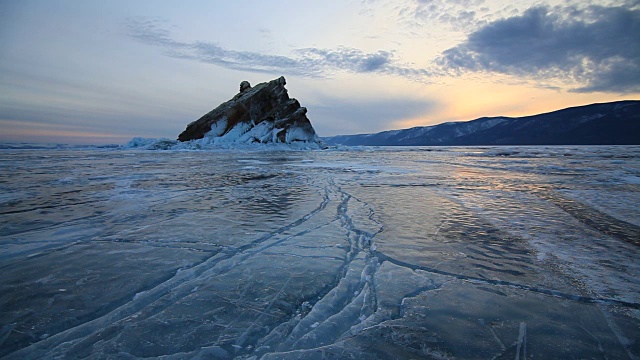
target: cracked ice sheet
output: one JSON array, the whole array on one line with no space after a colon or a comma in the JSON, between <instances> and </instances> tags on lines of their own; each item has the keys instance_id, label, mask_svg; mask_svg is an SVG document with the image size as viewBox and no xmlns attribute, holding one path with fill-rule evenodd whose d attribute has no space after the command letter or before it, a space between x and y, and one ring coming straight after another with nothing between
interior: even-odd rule
<instances>
[{"instance_id":1,"label":"cracked ice sheet","mask_svg":"<svg viewBox=\"0 0 640 360\"><path fill-rule=\"evenodd\" d=\"M539 275L544 272L537 263L529 244L521 238L515 237L493 226L484 219L429 188L408 186L406 187L369 187L359 190L360 195L376 204L376 217L384 226L384 231L376 237L376 251L392 259L413 265L473 278L519 282L530 284L544 281ZM546 286L553 285L547 281Z\"/></svg>"},{"instance_id":2,"label":"cracked ice sheet","mask_svg":"<svg viewBox=\"0 0 640 360\"><path fill-rule=\"evenodd\" d=\"M3 290L6 302L3 308L4 324L13 324L3 330L3 352L51 337L56 333L100 316L114 307L125 316L136 311L138 297L153 288L154 282L170 277L179 268L186 269L221 251L227 255L279 232L285 237L294 226L288 226L295 212L308 213L323 200L315 188L308 191L291 176L284 183L272 173L239 170L223 172L209 169L203 174L198 171L198 165L187 167L192 173L182 177L170 178L156 169L160 162L152 156L133 160L125 154L96 154L98 159L109 158L109 166L101 168L79 156L60 156L58 167L38 169L24 167L23 182L11 184L33 189L34 196L15 202L5 214L8 226L3 228L3 256L10 259L2 265L10 269L4 273L10 281ZM341 236L328 236L329 242L317 258L323 261L339 259L344 253L345 244L336 245L333 239ZM39 306L39 300L71 306L76 302L83 308L50 313L50 306ZM77 169L86 172L73 178L65 177L63 181L55 181L58 169ZM92 272L90 286L72 286L66 283L85 276L85 272ZM40 187L28 181L35 174L41 175L48 186ZM25 286L31 281L40 284L43 277L53 284L53 290L39 286ZM316 227L325 226L335 219L326 216ZM257 195L247 183L266 189ZM85 186L93 182L112 184L108 186ZM309 235L299 243L313 242L314 236ZM57 266L61 255L66 255L64 266ZM140 170L129 170L130 163ZM154 296L161 296L164 290L160 289ZM30 221L20 220L23 215Z\"/></svg>"},{"instance_id":3,"label":"cracked ice sheet","mask_svg":"<svg viewBox=\"0 0 640 360\"><path fill-rule=\"evenodd\" d=\"M2 345L4 349L19 348L49 337L103 315L129 302L139 293L154 287L174 275L178 269L187 268L203 260L206 254L199 252L166 248L160 249L147 246L143 244L97 242L92 244L81 244L25 259L3 263L2 273L5 280L0 288L0 324L15 324L11 333Z\"/></svg>"},{"instance_id":4,"label":"cracked ice sheet","mask_svg":"<svg viewBox=\"0 0 640 360\"><path fill-rule=\"evenodd\" d=\"M52 272L40 260L89 251L99 254L91 257L70 256L62 268L67 275L97 268L102 273L85 292L66 292L75 275L51 284L68 297L30 287L14 294L63 305L61 312L48 312L46 308L15 302L16 311L31 323L50 321L49 328L29 328L20 316L0 330L3 352L12 352L11 343L25 332L35 342L7 358L74 357L86 358L163 356L168 359L205 358L475 358L470 349L490 358L566 358L574 353L586 357L632 358L637 355L637 295L624 289L627 279L594 283L584 271L596 260L617 260L615 265L597 268L612 279L634 274L636 248L625 247L628 257L619 257L616 239L577 220L583 207L559 212L557 199L539 196L542 189L591 189L596 192L611 184L621 191L637 192L637 185L612 180L599 166L626 180L638 165L632 158L620 164L598 159L601 149L575 151L570 161L557 155L566 151L527 150L527 160L491 155L492 149L441 149L434 151L412 149L318 152L130 152L124 151L22 152L5 159L13 173L0 177L1 189L18 195L5 198L2 237L2 265L22 270L2 279L2 285L52 281L39 273ZM556 236L570 238L574 232L587 240L568 242L591 256L589 261L571 261L570 250L553 242ZM97 299L91 314L68 320L72 306L88 295ZM610 244L602 259L593 257L603 243ZM627 305L603 301L600 295L631 302ZM546 246L548 257L538 257L540 246ZM545 337L547 333L559 333L560 339ZM108 274L126 273L121 279ZM554 251L568 256L552 257Z\"/></svg>"},{"instance_id":5,"label":"cracked ice sheet","mask_svg":"<svg viewBox=\"0 0 640 360\"><path fill-rule=\"evenodd\" d=\"M627 358L629 354L608 326L608 321L596 305L567 301L508 287L494 288L490 286L421 271L414 272L386 263L378 271L376 278L379 300L375 321L366 321L346 336L327 346L269 354L262 359L376 359L424 357L438 359L502 359L525 358L565 359L575 357L582 358L605 352L613 358ZM633 333L635 324L621 317L617 322L626 333ZM392 315L394 311L402 311L402 317ZM577 320L578 326L566 326Z\"/></svg>"},{"instance_id":6,"label":"cracked ice sheet","mask_svg":"<svg viewBox=\"0 0 640 360\"><path fill-rule=\"evenodd\" d=\"M550 359L583 358L589 357L603 349L613 358L626 358L628 354L608 327L606 320L596 305L571 302L510 288L503 288L498 291L485 286L460 280L453 280L443 284L438 288L404 300L404 316L366 329L336 346L355 353L362 351L372 358L383 359L393 355L397 351L405 353L408 358L420 354L427 357L449 359L458 358L469 359L516 358L521 324L526 324L526 338L522 339L526 345L526 357L520 351L520 358L541 358ZM633 323L624 323L626 333L634 332ZM578 326L565 326L578 320ZM366 346L373 343L373 347Z\"/></svg>"},{"instance_id":7,"label":"cracked ice sheet","mask_svg":"<svg viewBox=\"0 0 640 360\"><path fill-rule=\"evenodd\" d=\"M634 302L640 292L640 281L637 276L640 272L640 265L635 259L636 246L632 245L597 232L583 224L550 202L532 194L524 194L520 192L487 191L478 191L457 197L457 201L481 215L483 219L497 227L526 240L535 251L537 258L544 261L548 257L553 257L554 266L560 266L563 272L579 280L596 296ZM480 205L488 202L495 204L490 208ZM607 254L606 259L602 257L603 252Z\"/></svg>"},{"instance_id":8,"label":"cracked ice sheet","mask_svg":"<svg viewBox=\"0 0 640 360\"><path fill-rule=\"evenodd\" d=\"M565 190L560 192L577 201L582 201L598 210L608 214L619 219L635 225L640 226L640 207L636 206L640 203L640 193L631 191L607 191L601 189L597 190Z\"/></svg>"}]
</instances>

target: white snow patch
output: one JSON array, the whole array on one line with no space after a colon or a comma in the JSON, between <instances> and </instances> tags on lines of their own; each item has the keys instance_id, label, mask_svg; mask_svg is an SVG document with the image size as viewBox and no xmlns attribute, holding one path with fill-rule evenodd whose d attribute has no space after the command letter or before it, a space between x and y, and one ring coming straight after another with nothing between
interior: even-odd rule
<instances>
[{"instance_id":1,"label":"white snow patch","mask_svg":"<svg viewBox=\"0 0 640 360\"><path fill-rule=\"evenodd\" d=\"M200 150L233 149L260 150L268 146L274 150L306 150L323 148L318 136L301 128L288 128L284 143L278 139L278 135L283 129L274 127L272 123L265 121L253 126L247 123L240 123L224 134L220 136L226 124L219 123L201 139L184 142L163 138L159 139L135 137L121 148L126 149L157 150Z\"/></svg>"},{"instance_id":2,"label":"white snow patch","mask_svg":"<svg viewBox=\"0 0 640 360\"><path fill-rule=\"evenodd\" d=\"M212 125L211 129L207 134L208 137L216 137L222 135L227 126L228 121L227 121L226 117L219 120L219 121Z\"/></svg>"}]
</instances>

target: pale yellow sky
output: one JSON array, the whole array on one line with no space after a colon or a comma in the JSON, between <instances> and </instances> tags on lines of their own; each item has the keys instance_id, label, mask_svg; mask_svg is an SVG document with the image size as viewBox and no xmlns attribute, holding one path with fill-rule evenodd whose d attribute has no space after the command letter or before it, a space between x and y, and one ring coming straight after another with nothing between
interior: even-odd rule
<instances>
[{"instance_id":1,"label":"pale yellow sky","mask_svg":"<svg viewBox=\"0 0 640 360\"><path fill-rule=\"evenodd\" d=\"M424 97L443 99L442 107L430 113L410 119L403 119L397 122L393 127L402 128L436 124L449 121L464 121L486 116L503 116L518 117L543 113L569 107L601 102L618 101L628 99L640 99L640 93L624 95L593 92L595 93L569 93L563 90L537 87L532 85L526 86L508 83L509 79L503 80L504 76L495 76L495 81L481 81L477 79L467 79L463 78L450 80L448 84L432 86L424 91Z\"/></svg>"},{"instance_id":2,"label":"pale yellow sky","mask_svg":"<svg viewBox=\"0 0 640 360\"><path fill-rule=\"evenodd\" d=\"M52 142L74 138L81 143L125 142L134 136L175 138L187 124L233 96L243 79L255 84L285 75L290 95L307 107L312 123L321 136L372 132L452 121L470 120L484 116L523 116L597 102L640 99L640 37L631 30L640 28L640 6L633 0L568 1L418 0L337 0L300 2L291 0L274 3L252 0L220 3L201 0L184 1L178 7L173 1L137 1L81 2L66 0L36 0L28 2L0 2L0 141L27 141L26 133L37 134L40 140L49 128Z\"/></svg>"}]
</instances>

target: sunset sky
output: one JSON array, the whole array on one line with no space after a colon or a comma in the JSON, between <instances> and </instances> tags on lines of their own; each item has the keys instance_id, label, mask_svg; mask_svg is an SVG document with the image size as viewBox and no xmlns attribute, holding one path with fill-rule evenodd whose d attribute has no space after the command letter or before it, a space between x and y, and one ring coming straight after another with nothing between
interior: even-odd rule
<instances>
[{"instance_id":1,"label":"sunset sky","mask_svg":"<svg viewBox=\"0 0 640 360\"><path fill-rule=\"evenodd\" d=\"M640 1L542 1L442 0L204 1L120 1L0 0L0 142L39 142L83 144L125 143L134 136L176 138L186 125L237 93L240 81L247 80L253 85L285 75L289 94L309 110L307 115L320 136L375 132L452 121L463 121L485 116L523 116L597 102L640 99Z\"/></svg>"}]
</instances>

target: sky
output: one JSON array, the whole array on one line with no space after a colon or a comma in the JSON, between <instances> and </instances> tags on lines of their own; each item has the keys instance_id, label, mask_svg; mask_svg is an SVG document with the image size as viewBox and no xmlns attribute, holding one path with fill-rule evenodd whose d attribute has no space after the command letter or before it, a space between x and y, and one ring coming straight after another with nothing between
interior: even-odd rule
<instances>
[{"instance_id":1,"label":"sky","mask_svg":"<svg viewBox=\"0 0 640 360\"><path fill-rule=\"evenodd\" d=\"M270 1L260 0L209 1L117 0L102 1L66 0L0 0L0 142L21 142L87 144L122 144L135 137L174 139L190 123L233 96L244 79L253 85L285 76L289 95L300 101L319 136L378 132L386 130L432 125L449 121L466 121L485 116L524 116L599 102L640 99L640 0L561 1L425 0L342 0Z\"/></svg>"}]
</instances>

